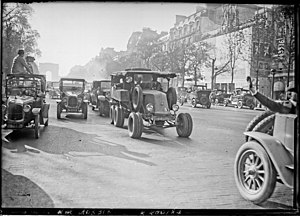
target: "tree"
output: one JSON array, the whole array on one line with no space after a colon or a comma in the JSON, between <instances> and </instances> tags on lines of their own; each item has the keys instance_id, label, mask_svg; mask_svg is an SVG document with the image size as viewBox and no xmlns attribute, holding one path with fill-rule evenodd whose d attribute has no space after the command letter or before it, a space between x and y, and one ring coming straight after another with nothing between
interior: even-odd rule
<instances>
[{"instance_id":1,"label":"tree","mask_svg":"<svg viewBox=\"0 0 300 216\"><path fill-rule=\"evenodd\" d=\"M38 32L32 29L28 21L28 19L34 11L28 4L16 3L4 3L3 6L2 27L3 25L2 34L2 47L3 45L2 54L2 71L6 74L10 72L10 70L14 56L16 55L18 49L23 48L26 53L37 56L41 56L41 51L37 47L37 40L40 36Z\"/></svg>"},{"instance_id":2,"label":"tree","mask_svg":"<svg viewBox=\"0 0 300 216\"><path fill-rule=\"evenodd\" d=\"M197 85L197 80L202 77L200 72L201 66L203 66L209 59L209 55L208 51L212 48L211 47L207 42L200 41L200 42L196 44L194 43L188 46L187 48L187 52L186 52L188 60L188 74L191 70L192 71L195 85Z\"/></svg>"},{"instance_id":3,"label":"tree","mask_svg":"<svg viewBox=\"0 0 300 216\"><path fill-rule=\"evenodd\" d=\"M168 53L163 51L161 51L153 55L151 59L150 60L151 66L153 66L156 70L163 71L170 69L169 66L169 62Z\"/></svg>"}]
</instances>

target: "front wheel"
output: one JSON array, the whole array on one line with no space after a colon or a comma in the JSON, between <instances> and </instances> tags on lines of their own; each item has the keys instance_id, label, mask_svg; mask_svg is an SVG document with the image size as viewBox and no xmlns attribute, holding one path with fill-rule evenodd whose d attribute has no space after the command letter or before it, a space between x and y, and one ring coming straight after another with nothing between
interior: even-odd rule
<instances>
[{"instance_id":1,"label":"front wheel","mask_svg":"<svg viewBox=\"0 0 300 216\"><path fill-rule=\"evenodd\" d=\"M40 136L40 116L38 115L36 115L35 118L34 124L35 122L34 129L34 135L37 140Z\"/></svg>"},{"instance_id":2,"label":"front wheel","mask_svg":"<svg viewBox=\"0 0 300 216\"><path fill-rule=\"evenodd\" d=\"M87 103L83 103L85 104L82 104L82 108L83 116L84 119L87 119L88 106Z\"/></svg>"},{"instance_id":3,"label":"front wheel","mask_svg":"<svg viewBox=\"0 0 300 216\"><path fill-rule=\"evenodd\" d=\"M242 145L238 151L235 159L234 168L234 172L236 184L239 191L243 198L257 204L261 203L267 199L271 196L274 190L276 183L276 177L277 173L266 151L260 144L255 141L250 141Z\"/></svg>"},{"instance_id":4,"label":"front wheel","mask_svg":"<svg viewBox=\"0 0 300 216\"><path fill-rule=\"evenodd\" d=\"M57 105L57 119L61 119L61 114L62 110L61 105L59 102Z\"/></svg>"},{"instance_id":5,"label":"front wheel","mask_svg":"<svg viewBox=\"0 0 300 216\"><path fill-rule=\"evenodd\" d=\"M129 136L132 138L137 139L141 137L143 129L143 120L141 114L137 113L131 112L128 119L128 128Z\"/></svg>"},{"instance_id":6,"label":"front wheel","mask_svg":"<svg viewBox=\"0 0 300 216\"><path fill-rule=\"evenodd\" d=\"M189 113L180 113L176 118L176 130L179 137L189 137L191 135L193 127L193 123L192 118Z\"/></svg>"},{"instance_id":7,"label":"front wheel","mask_svg":"<svg viewBox=\"0 0 300 216\"><path fill-rule=\"evenodd\" d=\"M192 106L194 109L197 105L196 99L194 97L192 100Z\"/></svg>"}]
</instances>

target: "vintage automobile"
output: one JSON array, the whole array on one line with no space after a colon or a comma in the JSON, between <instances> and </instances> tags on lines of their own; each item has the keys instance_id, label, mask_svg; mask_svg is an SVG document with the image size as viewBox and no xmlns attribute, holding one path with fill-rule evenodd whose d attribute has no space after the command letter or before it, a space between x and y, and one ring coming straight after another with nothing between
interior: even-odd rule
<instances>
[{"instance_id":1,"label":"vintage automobile","mask_svg":"<svg viewBox=\"0 0 300 216\"><path fill-rule=\"evenodd\" d=\"M211 94L211 90L207 89L207 85L193 85L192 88L192 93L191 91L189 98L190 96L192 107L194 108L199 104L204 107L209 108L211 107L211 102L209 98L210 94Z\"/></svg>"},{"instance_id":2,"label":"vintage automobile","mask_svg":"<svg viewBox=\"0 0 300 216\"><path fill-rule=\"evenodd\" d=\"M224 104L225 100L225 98L229 98L231 94L226 93L226 91L222 89L215 89L211 92L210 96L210 100L212 104L217 105Z\"/></svg>"},{"instance_id":3,"label":"vintage automobile","mask_svg":"<svg viewBox=\"0 0 300 216\"><path fill-rule=\"evenodd\" d=\"M192 131L193 123L190 114L186 113L177 114L179 107L177 104L177 96L175 88L171 87L169 82L172 78L176 77L176 73L169 72L151 71L150 69L134 68L123 71L114 72L111 76L112 83L110 109L111 123L118 127L123 127L124 119L128 117L128 130L130 138L140 138L145 127L146 128L157 127L161 128L176 127L177 134L181 137L189 137ZM160 82L157 81L158 78Z\"/></svg>"},{"instance_id":4,"label":"vintage automobile","mask_svg":"<svg viewBox=\"0 0 300 216\"><path fill-rule=\"evenodd\" d=\"M248 138L247 142L242 145L236 155L234 166L234 174L237 187L242 197L256 204L262 203L271 196L275 188L277 182L282 183L291 188L293 188L294 182L294 146L296 142L295 140L297 115L295 114L285 114L275 113L275 118L274 127L272 135L266 133L254 131L243 132Z\"/></svg>"},{"instance_id":5,"label":"vintage automobile","mask_svg":"<svg viewBox=\"0 0 300 216\"><path fill-rule=\"evenodd\" d=\"M23 129L34 129L34 137L37 139L40 135L40 125L48 126L48 115L50 104L45 103L45 96L46 80L44 75L28 74L8 74L6 80L6 100L2 107L3 127L6 129L18 130Z\"/></svg>"},{"instance_id":6,"label":"vintage automobile","mask_svg":"<svg viewBox=\"0 0 300 216\"><path fill-rule=\"evenodd\" d=\"M110 105L109 103L110 99L111 81L112 80L101 80L99 81L93 81L92 88L90 92L90 103L92 106L92 110L97 109L99 110L99 114L102 115L109 116Z\"/></svg>"},{"instance_id":7,"label":"vintage automobile","mask_svg":"<svg viewBox=\"0 0 300 216\"><path fill-rule=\"evenodd\" d=\"M225 99L224 106L233 106L240 109L244 107L245 106L251 108L249 109L254 109L255 107L255 99L249 91L248 89L239 88L235 88L237 89L232 93L230 97Z\"/></svg>"},{"instance_id":8,"label":"vintage automobile","mask_svg":"<svg viewBox=\"0 0 300 216\"><path fill-rule=\"evenodd\" d=\"M50 98L60 98L59 82L51 82L49 89L48 88L49 93L48 93Z\"/></svg>"},{"instance_id":9,"label":"vintage automobile","mask_svg":"<svg viewBox=\"0 0 300 216\"><path fill-rule=\"evenodd\" d=\"M177 93L178 102L182 105L186 102L188 101L189 91L187 87L177 87L176 91Z\"/></svg>"},{"instance_id":10,"label":"vintage automobile","mask_svg":"<svg viewBox=\"0 0 300 216\"><path fill-rule=\"evenodd\" d=\"M87 120L88 106L88 100L84 99L85 80L83 79L69 78L61 78L59 83L60 95L60 99L56 100L57 104L57 119L60 119L62 111L64 111L67 113L83 113L83 118Z\"/></svg>"}]
</instances>

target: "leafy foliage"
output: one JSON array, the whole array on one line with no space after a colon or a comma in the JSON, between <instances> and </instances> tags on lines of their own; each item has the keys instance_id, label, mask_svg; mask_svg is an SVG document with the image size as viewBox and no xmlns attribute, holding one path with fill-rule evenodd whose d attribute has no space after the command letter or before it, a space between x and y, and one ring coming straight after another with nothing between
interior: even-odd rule
<instances>
[{"instance_id":1,"label":"leafy foliage","mask_svg":"<svg viewBox=\"0 0 300 216\"><path fill-rule=\"evenodd\" d=\"M3 39L2 48L2 71L9 74L12 63L12 61L18 50L18 49L23 48L25 51L25 53L29 53L36 56L41 56L41 51L37 47L37 40L40 36L38 32L32 29L28 21L28 19L34 11L28 4L16 3L3 3L2 27L3 25L2 34L2 41Z\"/></svg>"}]
</instances>

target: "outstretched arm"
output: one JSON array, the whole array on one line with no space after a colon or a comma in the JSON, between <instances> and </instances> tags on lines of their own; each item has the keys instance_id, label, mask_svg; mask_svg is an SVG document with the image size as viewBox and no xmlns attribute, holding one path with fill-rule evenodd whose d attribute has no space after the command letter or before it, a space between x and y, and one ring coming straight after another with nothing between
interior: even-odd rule
<instances>
[{"instance_id":1,"label":"outstretched arm","mask_svg":"<svg viewBox=\"0 0 300 216\"><path fill-rule=\"evenodd\" d=\"M251 77L248 76L247 79L247 81L249 85L249 89L253 96L263 105L269 109L274 112L285 113L290 113L291 109L291 107L284 106L284 105L273 100L260 93L256 90L254 88L252 82Z\"/></svg>"}]
</instances>

